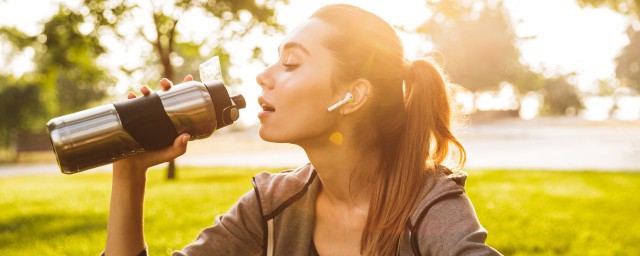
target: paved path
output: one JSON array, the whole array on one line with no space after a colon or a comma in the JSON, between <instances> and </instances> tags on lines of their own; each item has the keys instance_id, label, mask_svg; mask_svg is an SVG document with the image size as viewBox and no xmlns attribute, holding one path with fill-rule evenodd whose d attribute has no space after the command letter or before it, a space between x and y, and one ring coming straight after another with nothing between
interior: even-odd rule
<instances>
[{"instance_id":1,"label":"paved path","mask_svg":"<svg viewBox=\"0 0 640 256\"><path fill-rule=\"evenodd\" d=\"M467 168L549 169L558 170L640 171L640 122L603 122L597 123L568 118L542 118L537 120L527 121L516 119L506 119L481 123L472 123L460 130L459 136L467 151ZM266 143L258 137L257 127L242 131L223 130L204 140L190 142L188 152L177 160L177 164L192 166L236 166L259 167L288 167L300 165L308 161L303 151L296 146L285 144ZM0 177L23 174L60 172L57 166L52 162L34 164L0 165ZM104 166L91 171L109 171L111 166ZM52 153L46 158L55 159Z\"/></svg>"},{"instance_id":2,"label":"paved path","mask_svg":"<svg viewBox=\"0 0 640 256\"><path fill-rule=\"evenodd\" d=\"M625 123L621 122L611 122L597 123L574 119L549 118L535 121L505 120L490 123L470 126L467 132L461 135L463 144L467 147L469 156L468 167L473 168L544 169L579 170L584 169L610 171L623 170L640 171L640 122Z\"/></svg>"}]
</instances>

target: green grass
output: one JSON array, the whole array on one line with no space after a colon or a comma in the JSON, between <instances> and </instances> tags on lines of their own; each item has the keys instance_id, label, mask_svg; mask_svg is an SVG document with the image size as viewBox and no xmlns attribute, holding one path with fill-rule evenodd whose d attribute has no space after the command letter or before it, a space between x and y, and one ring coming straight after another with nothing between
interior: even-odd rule
<instances>
[{"instance_id":1,"label":"green grass","mask_svg":"<svg viewBox=\"0 0 640 256\"><path fill-rule=\"evenodd\" d=\"M640 211L640 197L635 193L640 185L640 173L555 172L541 171L513 171L492 170L488 171L469 171L471 177L467 183L467 191L473 202L482 224L489 232L487 243L507 255L632 255L640 251L640 223L636 216ZM0 255L97 255L104 249L110 189L110 173L89 172L69 176L60 174L20 176L0 179ZM183 168L179 173L179 179L175 181L164 181L162 171L150 171L148 181L145 206L145 229L151 255L166 255L194 240L200 230L212 224L215 216L224 212L243 194L251 189L250 177L262 170L237 168Z\"/></svg>"},{"instance_id":2,"label":"green grass","mask_svg":"<svg viewBox=\"0 0 640 256\"><path fill-rule=\"evenodd\" d=\"M473 202L482 225L490 232L487 243L498 249L505 255L636 255L640 250L640 222L637 217L640 212L640 197L637 193L640 186L640 173L565 172L537 171L506 171L495 170L472 172L467 184L467 191Z\"/></svg>"}]
</instances>

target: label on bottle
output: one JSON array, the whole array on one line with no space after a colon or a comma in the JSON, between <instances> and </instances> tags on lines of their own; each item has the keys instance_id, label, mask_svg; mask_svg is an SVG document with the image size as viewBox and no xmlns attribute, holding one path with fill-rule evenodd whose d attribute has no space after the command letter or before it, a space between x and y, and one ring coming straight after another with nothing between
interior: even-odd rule
<instances>
[{"instance_id":1,"label":"label on bottle","mask_svg":"<svg viewBox=\"0 0 640 256\"><path fill-rule=\"evenodd\" d=\"M220 63L219 58L218 56L214 56L214 57L201 64L199 67L200 76L201 82L207 84L207 83L211 83L215 81L223 81L222 78Z\"/></svg>"}]
</instances>

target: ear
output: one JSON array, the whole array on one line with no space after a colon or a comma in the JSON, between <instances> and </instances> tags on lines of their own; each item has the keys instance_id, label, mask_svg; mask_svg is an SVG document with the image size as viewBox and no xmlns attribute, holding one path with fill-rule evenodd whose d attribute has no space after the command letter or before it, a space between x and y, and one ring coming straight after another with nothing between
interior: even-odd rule
<instances>
[{"instance_id":1,"label":"ear","mask_svg":"<svg viewBox=\"0 0 640 256\"><path fill-rule=\"evenodd\" d=\"M368 100L371 93L372 86L368 79L360 78L352 82L347 88L351 88L347 91L352 94L353 97L351 101L341 107L340 111L343 115L347 115L355 112L363 108L363 107Z\"/></svg>"}]
</instances>

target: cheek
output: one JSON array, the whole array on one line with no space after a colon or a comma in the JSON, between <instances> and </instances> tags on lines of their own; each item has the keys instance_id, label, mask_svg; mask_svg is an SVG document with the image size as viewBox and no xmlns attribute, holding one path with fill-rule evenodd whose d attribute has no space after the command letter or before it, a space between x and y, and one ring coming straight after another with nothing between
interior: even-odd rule
<instances>
[{"instance_id":1,"label":"cheek","mask_svg":"<svg viewBox=\"0 0 640 256\"><path fill-rule=\"evenodd\" d=\"M281 87L277 89L279 97L286 106L288 110L309 114L326 112L327 105L332 101L332 92L330 76L330 72L315 65L313 67L310 65L296 72L290 73L284 78Z\"/></svg>"},{"instance_id":2,"label":"cheek","mask_svg":"<svg viewBox=\"0 0 640 256\"><path fill-rule=\"evenodd\" d=\"M329 79L310 79L314 76L306 75L307 76L292 77L288 81L281 83L281 87L277 88L276 99L279 104L273 119L264 121L261 131L261 136L266 140L278 142L293 142L320 136L324 136L334 130L336 123L336 115L327 111L327 107L331 105L333 99L329 82Z\"/></svg>"},{"instance_id":3,"label":"cheek","mask_svg":"<svg viewBox=\"0 0 640 256\"><path fill-rule=\"evenodd\" d=\"M327 110L327 106L331 101L329 93L327 89L320 89L314 86L309 86L301 89L296 87L297 90L291 90L292 93L288 95L283 111L290 119L289 123L291 127L302 132L306 130L326 130L332 123L332 115Z\"/></svg>"}]
</instances>

